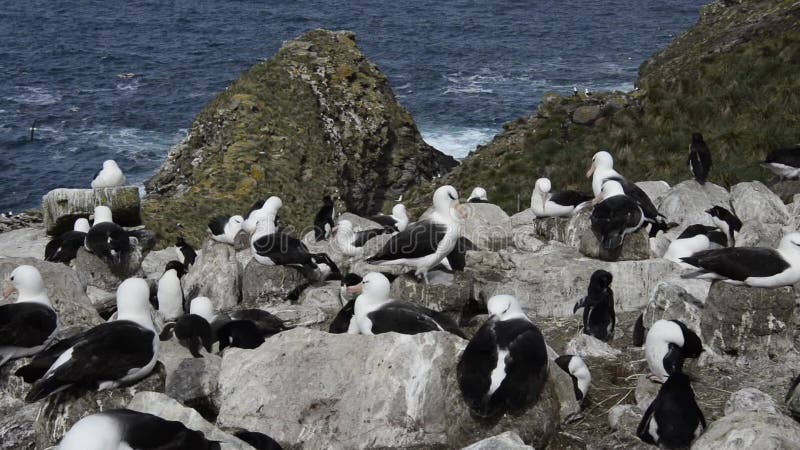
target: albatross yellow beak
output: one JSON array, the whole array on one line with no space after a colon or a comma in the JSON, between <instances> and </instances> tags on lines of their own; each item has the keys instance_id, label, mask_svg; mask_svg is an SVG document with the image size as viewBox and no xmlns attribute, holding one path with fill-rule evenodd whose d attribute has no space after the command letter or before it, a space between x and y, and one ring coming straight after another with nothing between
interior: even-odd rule
<instances>
[{"instance_id":1,"label":"albatross yellow beak","mask_svg":"<svg viewBox=\"0 0 800 450\"><path fill-rule=\"evenodd\" d=\"M12 285L8 284L6 288L3 292L3 300L5 300L15 291L15 287Z\"/></svg>"},{"instance_id":2,"label":"albatross yellow beak","mask_svg":"<svg viewBox=\"0 0 800 450\"><path fill-rule=\"evenodd\" d=\"M595 162L593 160L592 164L586 174L587 179L588 178L592 176L596 168L595 166Z\"/></svg>"}]
</instances>

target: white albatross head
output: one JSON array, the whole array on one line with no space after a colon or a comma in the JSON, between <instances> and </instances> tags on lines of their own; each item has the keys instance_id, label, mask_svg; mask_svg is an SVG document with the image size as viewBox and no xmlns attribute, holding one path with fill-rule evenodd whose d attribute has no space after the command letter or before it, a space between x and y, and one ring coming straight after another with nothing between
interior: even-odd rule
<instances>
[{"instance_id":1,"label":"white albatross head","mask_svg":"<svg viewBox=\"0 0 800 450\"><path fill-rule=\"evenodd\" d=\"M78 218L75 222L73 228L74 231L83 232L85 233L89 231L90 227L89 221L85 218Z\"/></svg>"},{"instance_id":2,"label":"white albatross head","mask_svg":"<svg viewBox=\"0 0 800 450\"><path fill-rule=\"evenodd\" d=\"M489 314L501 321L523 318L521 319L529 320L520 306L515 296L502 294L491 297L487 303L487 307Z\"/></svg>"},{"instance_id":3,"label":"white albatross head","mask_svg":"<svg viewBox=\"0 0 800 450\"><path fill-rule=\"evenodd\" d=\"M202 317L210 323L214 320L215 316L213 304L209 298L200 296L202 297L197 297L191 301L190 305L190 309L189 313L197 315Z\"/></svg>"},{"instance_id":4,"label":"white albatross head","mask_svg":"<svg viewBox=\"0 0 800 450\"><path fill-rule=\"evenodd\" d=\"M593 155L591 167L589 169L586 174L587 178L592 176L596 170L609 170L613 169L614 163L613 158L609 152L605 151L599 151Z\"/></svg>"},{"instance_id":5,"label":"white albatross head","mask_svg":"<svg viewBox=\"0 0 800 450\"><path fill-rule=\"evenodd\" d=\"M433 207L435 212L441 217L446 220L453 221L451 220L460 221L466 218L467 212L459 202L458 198L458 194L455 188L449 185L440 186L434 193L433 198Z\"/></svg>"},{"instance_id":6,"label":"white albatross head","mask_svg":"<svg viewBox=\"0 0 800 450\"><path fill-rule=\"evenodd\" d=\"M155 330L152 320L151 313L151 306L149 301L150 291L148 284L144 279L138 278L128 278L119 285L116 292L117 304L117 320L129 320L151 330Z\"/></svg>"},{"instance_id":7,"label":"white albatross head","mask_svg":"<svg viewBox=\"0 0 800 450\"><path fill-rule=\"evenodd\" d=\"M119 170L118 164L117 164L115 160L105 160L103 163L103 169L115 169Z\"/></svg>"},{"instance_id":8,"label":"white albatross head","mask_svg":"<svg viewBox=\"0 0 800 450\"><path fill-rule=\"evenodd\" d=\"M35 267L28 265L20 265L12 271L9 280L9 284L3 293L3 300L7 299L14 291L18 292L17 303L30 302L44 304L52 307L51 303L47 294L44 282L39 271Z\"/></svg>"},{"instance_id":9,"label":"white albatross head","mask_svg":"<svg viewBox=\"0 0 800 450\"><path fill-rule=\"evenodd\" d=\"M113 223L112 212L110 208L106 206L101 205L95 207L94 212L94 220L93 224L96 225L100 223L104 223L108 222Z\"/></svg>"},{"instance_id":10,"label":"white albatross head","mask_svg":"<svg viewBox=\"0 0 800 450\"><path fill-rule=\"evenodd\" d=\"M468 202L469 201L473 199L477 199L485 201L488 201L488 197L487 192L484 188L480 187L475 187L468 198Z\"/></svg>"}]
</instances>

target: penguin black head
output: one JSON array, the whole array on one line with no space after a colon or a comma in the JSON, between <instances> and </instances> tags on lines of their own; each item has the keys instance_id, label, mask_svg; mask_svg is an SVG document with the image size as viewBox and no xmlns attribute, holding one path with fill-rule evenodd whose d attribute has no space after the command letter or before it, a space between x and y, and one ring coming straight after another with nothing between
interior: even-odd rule
<instances>
[{"instance_id":1,"label":"penguin black head","mask_svg":"<svg viewBox=\"0 0 800 450\"><path fill-rule=\"evenodd\" d=\"M714 206L705 212L710 215L728 223L733 226L738 231L741 227L741 222L739 218L734 214L732 212L721 206Z\"/></svg>"},{"instance_id":2,"label":"penguin black head","mask_svg":"<svg viewBox=\"0 0 800 450\"><path fill-rule=\"evenodd\" d=\"M188 244L185 240L185 238L181 235L176 238L176 246L179 247L187 246Z\"/></svg>"},{"instance_id":3,"label":"penguin black head","mask_svg":"<svg viewBox=\"0 0 800 450\"><path fill-rule=\"evenodd\" d=\"M589 290L589 294L601 292L609 287L613 279L612 274L607 271L601 269L595 271L590 278Z\"/></svg>"},{"instance_id":4,"label":"penguin black head","mask_svg":"<svg viewBox=\"0 0 800 450\"><path fill-rule=\"evenodd\" d=\"M691 358L698 358L703 351L702 342L699 336L690 329L680 320L671 320L680 327L684 338L684 343L681 348L681 352L683 356Z\"/></svg>"},{"instance_id":5,"label":"penguin black head","mask_svg":"<svg viewBox=\"0 0 800 450\"><path fill-rule=\"evenodd\" d=\"M696 132L692 134L692 141L695 142L704 142L704 140L702 134L698 132Z\"/></svg>"},{"instance_id":6,"label":"penguin black head","mask_svg":"<svg viewBox=\"0 0 800 450\"><path fill-rule=\"evenodd\" d=\"M326 206L331 206L333 205L333 201L330 195L325 195L322 200L323 200L323 204Z\"/></svg>"},{"instance_id":7,"label":"penguin black head","mask_svg":"<svg viewBox=\"0 0 800 450\"><path fill-rule=\"evenodd\" d=\"M181 262L176 260L172 260L166 264L164 272L171 270L175 270L179 278L186 274L186 268Z\"/></svg>"}]
</instances>

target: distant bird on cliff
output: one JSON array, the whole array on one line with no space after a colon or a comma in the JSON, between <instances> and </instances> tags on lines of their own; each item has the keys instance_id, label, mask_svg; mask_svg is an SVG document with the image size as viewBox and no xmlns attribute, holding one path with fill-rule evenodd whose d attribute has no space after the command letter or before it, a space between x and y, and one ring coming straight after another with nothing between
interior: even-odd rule
<instances>
[{"instance_id":1,"label":"distant bird on cliff","mask_svg":"<svg viewBox=\"0 0 800 450\"><path fill-rule=\"evenodd\" d=\"M800 145L795 145L797 146L778 149L768 154L764 161L760 164L764 167L770 170L778 176L781 182L785 179L795 179L800 178Z\"/></svg>"},{"instance_id":2,"label":"distant bird on cliff","mask_svg":"<svg viewBox=\"0 0 800 450\"><path fill-rule=\"evenodd\" d=\"M233 216L220 216L216 217L209 222L208 228L212 235L212 239L218 242L233 245L237 234L242 230L242 226L244 222L244 218L238 214Z\"/></svg>"},{"instance_id":3,"label":"distant bird on cliff","mask_svg":"<svg viewBox=\"0 0 800 450\"><path fill-rule=\"evenodd\" d=\"M362 279L362 292L355 301L354 306L353 319L347 333L370 335L392 332L411 335L431 331L446 331L465 339L465 336L454 321L444 314L412 303L389 299L391 285L388 279L383 274L376 272L370 272Z\"/></svg>"},{"instance_id":4,"label":"distant bird on cliff","mask_svg":"<svg viewBox=\"0 0 800 450\"><path fill-rule=\"evenodd\" d=\"M158 309L166 320L174 320L182 316L188 311L189 307L184 296L181 283L181 279L186 272L185 266L176 260L168 262L162 275L159 279L157 289Z\"/></svg>"},{"instance_id":5,"label":"distant bird on cliff","mask_svg":"<svg viewBox=\"0 0 800 450\"><path fill-rule=\"evenodd\" d=\"M366 260L371 264L384 265L401 265L415 267L416 275L428 282L427 273L430 269L438 264L451 253L463 231L463 223L466 213L458 201L458 194L454 187L446 185L436 189L433 198L434 211L428 219L419 221L393 236L376 255Z\"/></svg>"},{"instance_id":6,"label":"distant bird on cliff","mask_svg":"<svg viewBox=\"0 0 800 450\"><path fill-rule=\"evenodd\" d=\"M687 165L696 181L702 185L704 185L708 177L712 162L710 152L700 133L693 133L692 138L689 155L687 161Z\"/></svg>"},{"instance_id":7,"label":"distant bird on cliff","mask_svg":"<svg viewBox=\"0 0 800 450\"><path fill-rule=\"evenodd\" d=\"M10 285L3 291L3 300L7 300L14 291L18 291L18 297L15 303L0 305L0 368L9 360L35 355L42 350L58 329L58 316L51 303L47 294L44 282L38 269L29 265L20 265L13 270L9 278Z\"/></svg>"},{"instance_id":8,"label":"distant bird on cliff","mask_svg":"<svg viewBox=\"0 0 800 450\"><path fill-rule=\"evenodd\" d=\"M574 306L573 313L577 312L578 309L583 308L583 333L595 337L600 340L606 342L613 339L616 320L614 305L614 295L610 285L613 279L612 274L604 270L596 270L592 275L590 281L587 295L583 298Z\"/></svg>"},{"instance_id":9,"label":"distant bird on cliff","mask_svg":"<svg viewBox=\"0 0 800 450\"><path fill-rule=\"evenodd\" d=\"M272 216L277 228L279 225L279 220L278 211L283 205L282 200L276 196L272 196L263 202L260 208L254 208L258 205L254 204L253 206L242 226L242 229L249 234L252 234L255 230L257 223L268 215Z\"/></svg>"},{"instance_id":10,"label":"distant bird on cliff","mask_svg":"<svg viewBox=\"0 0 800 450\"><path fill-rule=\"evenodd\" d=\"M593 94L592 93L589 88L585 88L585 92L584 90L585 96L589 97Z\"/></svg>"},{"instance_id":11,"label":"distant bird on cliff","mask_svg":"<svg viewBox=\"0 0 800 450\"><path fill-rule=\"evenodd\" d=\"M622 246L625 236L638 230L644 224L644 214L635 200L625 194L623 189L619 182L612 180L608 180L603 184L603 188L591 215L591 228L601 247L607 251L613 251Z\"/></svg>"},{"instance_id":12,"label":"distant bird on cliff","mask_svg":"<svg viewBox=\"0 0 800 450\"><path fill-rule=\"evenodd\" d=\"M721 206L714 206L705 212L712 216L712 221L716 227L720 229L727 237L728 243L731 247L735 247L735 240L743 225L740 219L732 212Z\"/></svg>"},{"instance_id":13,"label":"distant bird on cliff","mask_svg":"<svg viewBox=\"0 0 800 450\"><path fill-rule=\"evenodd\" d=\"M170 421L154 415L126 409L112 409L86 416L73 425L61 440L58 446L58 450L99 450L122 449L175 449L220 450L220 443L208 440L201 432L190 429L178 421Z\"/></svg>"},{"instance_id":14,"label":"distant bird on cliff","mask_svg":"<svg viewBox=\"0 0 800 450\"><path fill-rule=\"evenodd\" d=\"M531 207L532 211L537 218L544 217L566 217L571 216L582 209L591 205L592 196L581 192L567 190L551 193L551 181L547 178L539 178L535 183L534 189L531 198Z\"/></svg>"},{"instance_id":15,"label":"distant bird on cliff","mask_svg":"<svg viewBox=\"0 0 800 450\"><path fill-rule=\"evenodd\" d=\"M317 242L329 238L333 229L335 226L335 218L336 214L333 200L329 195L323 196L323 205L316 214L314 220L314 227L315 239Z\"/></svg>"},{"instance_id":16,"label":"distant bird on cliff","mask_svg":"<svg viewBox=\"0 0 800 450\"><path fill-rule=\"evenodd\" d=\"M516 299L509 295L498 295L489 299L486 305L491 316L474 335L461 355L457 367L457 378L464 400L473 412L480 417L495 417L508 411L518 413L537 402L548 376L548 354L544 338L540 330L525 314Z\"/></svg>"},{"instance_id":17,"label":"distant bird on cliff","mask_svg":"<svg viewBox=\"0 0 800 450\"><path fill-rule=\"evenodd\" d=\"M379 235L389 233L391 229L383 228L373 228L359 231L355 231L352 222L346 219L340 219L334 230L335 239L334 242L337 248L346 256L355 257L362 255L364 250L363 246L371 239Z\"/></svg>"},{"instance_id":18,"label":"distant bird on cliff","mask_svg":"<svg viewBox=\"0 0 800 450\"><path fill-rule=\"evenodd\" d=\"M467 203L489 203L487 193L485 189L481 187L475 187L468 198Z\"/></svg>"},{"instance_id":19,"label":"distant bird on cliff","mask_svg":"<svg viewBox=\"0 0 800 450\"><path fill-rule=\"evenodd\" d=\"M391 228L395 231L404 231L409 223L409 219L406 208L402 203L398 203L393 206L391 215L379 214L368 218L370 220L379 224L385 227ZM400 198L402 200L402 194Z\"/></svg>"},{"instance_id":20,"label":"distant bird on cliff","mask_svg":"<svg viewBox=\"0 0 800 450\"><path fill-rule=\"evenodd\" d=\"M575 86L573 86L573 91L572 89L573 95L574 96L578 97L576 96L580 95L578 93L578 88Z\"/></svg>"},{"instance_id":21,"label":"distant bird on cliff","mask_svg":"<svg viewBox=\"0 0 800 450\"><path fill-rule=\"evenodd\" d=\"M150 291L146 281L139 278L129 278L121 283L117 289L117 317L115 321L103 323L70 340L71 346L65 349L41 378L34 383L24 400L33 402L73 385L93 386L100 390L115 388L120 385L140 380L149 374L155 366L158 354L159 342L151 317L149 299Z\"/></svg>"},{"instance_id":22,"label":"distant bird on cliff","mask_svg":"<svg viewBox=\"0 0 800 450\"><path fill-rule=\"evenodd\" d=\"M94 212L94 218L93 225L86 234L84 245L86 249L100 258L114 271L118 270L121 264L126 262L130 253L133 249L129 238L129 234L120 226L113 222L112 213L110 208L106 206L96 206Z\"/></svg>"},{"instance_id":23,"label":"distant bird on cliff","mask_svg":"<svg viewBox=\"0 0 800 450\"><path fill-rule=\"evenodd\" d=\"M51 262L60 262L68 265L70 261L75 258L79 249L84 246L86 234L90 228L88 220L84 218L80 218L75 221L73 230L67 231L52 239L45 247L45 260Z\"/></svg>"},{"instance_id":24,"label":"distant bird on cliff","mask_svg":"<svg viewBox=\"0 0 800 450\"><path fill-rule=\"evenodd\" d=\"M555 359L556 364L572 378L575 395L577 402L583 407L586 403L588 391L591 383L591 374L583 359L579 356L575 355L562 355Z\"/></svg>"},{"instance_id":25,"label":"distant bird on cliff","mask_svg":"<svg viewBox=\"0 0 800 450\"><path fill-rule=\"evenodd\" d=\"M178 247L180 255L180 262L187 267L194 264L197 256L197 254L195 250L190 244L186 242L182 235L177 237L176 242L176 246Z\"/></svg>"},{"instance_id":26,"label":"distant bird on cliff","mask_svg":"<svg viewBox=\"0 0 800 450\"><path fill-rule=\"evenodd\" d=\"M683 373L678 372L671 376L661 387L655 398L647 408L637 429L637 436L643 441L649 444L668 449L689 448L693 440L700 436L706 428L706 424L703 414L696 401L689 377Z\"/></svg>"},{"instance_id":27,"label":"distant bird on cliff","mask_svg":"<svg viewBox=\"0 0 800 450\"><path fill-rule=\"evenodd\" d=\"M603 151L595 153L592 159L592 164L586 175L592 178L592 189L595 196L599 196L605 181L610 179L619 182L623 189L625 194L634 200L641 209L646 221L651 224L650 237L655 237L658 231L666 231L669 226L645 192L635 184L627 180L613 168L614 164L613 158L610 153Z\"/></svg>"},{"instance_id":28,"label":"distant bird on cliff","mask_svg":"<svg viewBox=\"0 0 800 450\"><path fill-rule=\"evenodd\" d=\"M698 358L703 350L701 341L699 336L691 330L680 320L662 320L655 321L647 334L644 345L645 349L645 357L652 375L650 378L661 383L671 375L682 371L683 362L687 358Z\"/></svg>"},{"instance_id":29,"label":"distant bird on cliff","mask_svg":"<svg viewBox=\"0 0 800 450\"><path fill-rule=\"evenodd\" d=\"M693 267L682 261L682 258L691 256L696 253L702 251L707 250L713 245L721 247L726 247L728 241L725 233L715 227L699 224L693 224L688 227L675 239L670 244L666 252L664 253L663 258L676 263L685 269Z\"/></svg>"},{"instance_id":30,"label":"distant bird on cliff","mask_svg":"<svg viewBox=\"0 0 800 450\"><path fill-rule=\"evenodd\" d=\"M103 166L95 175L91 184L91 188L105 188L121 186L125 184L126 179L122 171L114 160L105 160Z\"/></svg>"},{"instance_id":31,"label":"distant bird on cliff","mask_svg":"<svg viewBox=\"0 0 800 450\"><path fill-rule=\"evenodd\" d=\"M734 285L747 285L753 287L779 287L792 285L800 281L800 233L794 232L784 236L781 240L777 249L758 247L735 247L701 251L689 257L683 257L682 261L700 269L694 272L682 276L686 278L695 278L717 280L721 280Z\"/></svg>"}]
</instances>

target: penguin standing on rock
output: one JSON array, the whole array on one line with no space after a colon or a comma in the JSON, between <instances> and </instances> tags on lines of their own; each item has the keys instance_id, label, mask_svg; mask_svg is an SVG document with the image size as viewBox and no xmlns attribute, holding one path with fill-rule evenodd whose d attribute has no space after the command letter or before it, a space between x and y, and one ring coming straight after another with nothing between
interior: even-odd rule
<instances>
[{"instance_id":1,"label":"penguin standing on rock","mask_svg":"<svg viewBox=\"0 0 800 450\"><path fill-rule=\"evenodd\" d=\"M130 242L129 235L122 227L113 222L112 213L111 209L106 206L96 206L94 212L94 221L92 226L86 234L84 245L86 249L100 258L115 272L122 272L124 263L126 263L133 248Z\"/></svg>"},{"instance_id":2,"label":"penguin standing on rock","mask_svg":"<svg viewBox=\"0 0 800 450\"><path fill-rule=\"evenodd\" d=\"M332 231L335 226L335 209L333 199L327 195L323 197L323 205L317 213L314 220L314 225L315 241L319 242L319 241L328 239L330 236Z\"/></svg>"},{"instance_id":3,"label":"penguin standing on rock","mask_svg":"<svg viewBox=\"0 0 800 450\"><path fill-rule=\"evenodd\" d=\"M179 261L186 267L194 264L197 256L197 254L195 250L190 244L186 242L183 236L179 236L176 240L176 245L178 248L183 261Z\"/></svg>"},{"instance_id":4,"label":"penguin standing on rock","mask_svg":"<svg viewBox=\"0 0 800 450\"><path fill-rule=\"evenodd\" d=\"M657 395L645 412L637 430L637 436L646 443L669 449L689 448L693 440L700 436L706 428L705 418L696 401L689 377L681 372L676 372L662 385Z\"/></svg>"},{"instance_id":5,"label":"penguin standing on rock","mask_svg":"<svg viewBox=\"0 0 800 450\"><path fill-rule=\"evenodd\" d=\"M610 285L614 277L608 272L604 270L598 270L593 273L591 277L587 296L582 299L575 305L573 313L579 309L584 307L583 318L583 333L588 335L593 336L602 341L607 342L613 339L615 324L614 295Z\"/></svg>"},{"instance_id":6,"label":"penguin standing on rock","mask_svg":"<svg viewBox=\"0 0 800 450\"><path fill-rule=\"evenodd\" d=\"M699 184L704 185L708 177L711 166L711 155L707 146L703 139L702 133L693 133L692 138L692 142L690 146L690 151L687 162L687 166L692 173L694 178Z\"/></svg>"}]
</instances>

